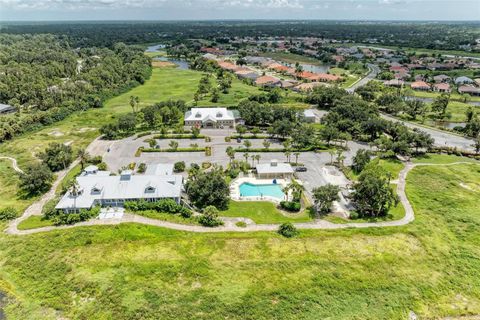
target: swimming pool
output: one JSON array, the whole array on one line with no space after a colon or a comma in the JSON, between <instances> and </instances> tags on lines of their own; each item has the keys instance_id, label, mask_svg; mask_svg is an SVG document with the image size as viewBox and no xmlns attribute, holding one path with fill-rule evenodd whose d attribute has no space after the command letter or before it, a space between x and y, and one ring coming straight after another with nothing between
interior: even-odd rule
<instances>
[{"instance_id":1,"label":"swimming pool","mask_svg":"<svg viewBox=\"0 0 480 320\"><path fill-rule=\"evenodd\" d=\"M267 196L278 198L279 200L283 200L285 196L280 185L276 184L255 184L244 182L239 186L240 196L243 197L258 196L256 197Z\"/></svg>"}]
</instances>

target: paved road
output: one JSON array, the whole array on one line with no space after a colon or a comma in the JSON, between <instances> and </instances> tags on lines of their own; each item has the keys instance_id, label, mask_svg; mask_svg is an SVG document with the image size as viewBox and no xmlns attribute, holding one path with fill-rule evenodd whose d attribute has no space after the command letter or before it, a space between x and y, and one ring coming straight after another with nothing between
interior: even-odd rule
<instances>
[{"instance_id":1,"label":"paved road","mask_svg":"<svg viewBox=\"0 0 480 320\"><path fill-rule=\"evenodd\" d=\"M108 225L115 225L123 223L137 223L167 228L176 230L201 233L232 232L274 231L278 230L279 224L254 224L250 219L236 218L225 218L225 225L220 227L212 228L194 225L187 225L152 219L141 216L129 214L125 214L121 219L115 219L101 220L97 219L66 226L55 226L26 230L18 230L15 223L13 221L6 230L7 233L17 235L24 235L83 226ZM295 223L294 225L300 229L334 229L357 228L386 227L402 226L412 222L415 218L413 209L409 201L405 191L407 174L414 168L418 166L448 166L462 164L476 165L476 163L466 162L457 162L449 164L441 164L425 163L419 164L407 163L403 170L400 172L397 187L397 192L401 202L405 209L405 216L401 219L392 221L365 223L358 223L336 224L323 220L317 220L307 223ZM245 228L236 226L235 222L240 220L249 222Z\"/></svg>"},{"instance_id":2,"label":"paved road","mask_svg":"<svg viewBox=\"0 0 480 320\"><path fill-rule=\"evenodd\" d=\"M367 64L368 67L370 71L366 76L347 89L346 90L347 92L352 93L358 88L363 86L367 84L369 82L377 77L378 73L380 73L380 69L377 65L373 64Z\"/></svg>"},{"instance_id":3,"label":"paved road","mask_svg":"<svg viewBox=\"0 0 480 320\"><path fill-rule=\"evenodd\" d=\"M451 147L455 147L462 150L470 151L474 151L473 145L474 141L471 139L466 138L450 133L443 131L430 128L401 120L385 114L381 114L382 118L392 121L396 122L400 122L408 127L413 129L415 128L423 131L431 135L431 136L435 141L434 145L443 147L447 146Z\"/></svg>"}]
</instances>

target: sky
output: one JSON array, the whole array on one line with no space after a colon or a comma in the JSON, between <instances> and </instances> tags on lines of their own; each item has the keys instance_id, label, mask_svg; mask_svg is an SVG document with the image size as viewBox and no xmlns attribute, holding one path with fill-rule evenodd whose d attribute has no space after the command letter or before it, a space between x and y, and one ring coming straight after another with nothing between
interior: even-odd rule
<instances>
[{"instance_id":1,"label":"sky","mask_svg":"<svg viewBox=\"0 0 480 320\"><path fill-rule=\"evenodd\" d=\"M480 0L0 0L0 21L45 20L218 20L241 19L318 19L343 20L480 20Z\"/></svg>"}]
</instances>

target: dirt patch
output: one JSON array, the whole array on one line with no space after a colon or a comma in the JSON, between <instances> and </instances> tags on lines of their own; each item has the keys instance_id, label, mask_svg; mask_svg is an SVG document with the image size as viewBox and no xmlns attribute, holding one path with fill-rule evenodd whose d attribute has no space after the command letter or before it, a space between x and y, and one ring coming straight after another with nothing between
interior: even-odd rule
<instances>
[{"instance_id":1,"label":"dirt patch","mask_svg":"<svg viewBox=\"0 0 480 320\"><path fill-rule=\"evenodd\" d=\"M95 128L83 127L84 128L80 128L78 131L79 133L83 133L96 130Z\"/></svg>"},{"instance_id":2,"label":"dirt patch","mask_svg":"<svg viewBox=\"0 0 480 320\"><path fill-rule=\"evenodd\" d=\"M71 140L64 143L65 146L70 146L73 142L73 140Z\"/></svg>"},{"instance_id":3,"label":"dirt patch","mask_svg":"<svg viewBox=\"0 0 480 320\"><path fill-rule=\"evenodd\" d=\"M168 61L153 61L152 63L152 67L164 68L165 67L172 67L177 66L173 63Z\"/></svg>"},{"instance_id":4,"label":"dirt patch","mask_svg":"<svg viewBox=\"0 0 480 320\"><path fill-rule=\"evenodd\" d=\"M56 130L53 130L55 131L50 131L52 132L48 133L48 135L56 137L60 137L64 135L64 133L60 131Z\"/></svg>"}]
</instances>

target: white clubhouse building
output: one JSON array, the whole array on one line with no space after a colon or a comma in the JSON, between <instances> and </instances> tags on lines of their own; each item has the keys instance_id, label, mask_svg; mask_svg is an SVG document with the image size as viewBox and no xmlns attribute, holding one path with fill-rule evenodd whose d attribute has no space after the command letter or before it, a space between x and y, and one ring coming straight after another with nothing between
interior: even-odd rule
<instances>
[{"instance_id":1,"label":"white clubhouse building","mask_svg":"<svg viewBox=\"0 0 480 320\"><path fill-rule=\"evenodd\" d=\"M171 169L171 165L160 164L154 166L143 175L136 175L130 170L123 171L120 175L113 175L108 171L99 171L96 166L90 166L85 169L80 176L76 178L76 183L77 187L71 189L64 195L55 208L63 211L67 213L77 212L82 209L90 209L97 205L104 207L122 207L125 201L145 200L151 202L157 201L163 199L172 199L179 203L180 201L183 182L183 177L180 175L173 175Z\"/></svg>"},{"instance_id":2,"label":"white clubhouse building","mask_svg":"<svg viewBox=\"0 0 480 320\"><path fill-rule=\"evenodd\" d=\"M232 111L228 110L225 108L193 108L185 113L185 126L208 128L231 128L235 127L235 117Z\"/></svg>"}]
</instances>

